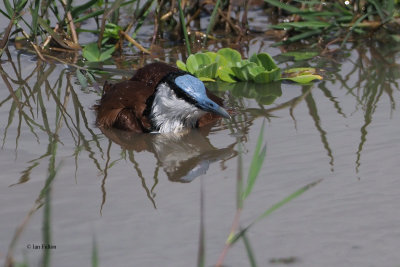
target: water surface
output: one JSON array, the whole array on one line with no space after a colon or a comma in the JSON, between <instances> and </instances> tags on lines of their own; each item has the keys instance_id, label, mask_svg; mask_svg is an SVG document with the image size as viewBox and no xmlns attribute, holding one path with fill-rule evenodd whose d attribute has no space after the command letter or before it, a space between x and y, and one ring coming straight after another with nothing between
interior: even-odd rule
<instances>
[{"instance_id":1,"label":"water surface","mask_svg":"<svg viewBox=\"0 0 400 267\"><path fill-rule=\"evenodd\" d=\"M64 65L39 64L33 55L12 50L1 64L2 86L0 93L0 119L2 137L0 187L0 263L4 263L11 247L15 262L27 260L30 266L41 266L46 251L53 266L90 266L93 244L97 246L100 266L196 266L199 247L200 220L204 221L206 266L215 264L222 250L235 215L238 156L238 142L243 145L243 170L246 178L263 122L265 122L264 138L267 149L265 161L252 192L245 201L239 224L245 227L271 206L310 183L319 182L300 196L252 226L246 234L259 267L286 264L297 266L398 266L400 259L397 249L400 245L400 188L399 172L400 132L399 101L400 57L394 48L365 44L364 48L350 50L348 56L339 55L331 58L319 58L297 64L310 64L325 69L325 81L302 86L287 83L271 85L272 104L266 105L265 95L254 94L253 89L217 88L229 107L237 110L232 123L222 121L210 128L195 131L185 136L170 138L158 135L129 135L123 132L98 129L95 125L95 114L91 108L100 97L95 88L82 89L75 76L75 70ZM250 266L244 243L240 241L230 249L224 262L226 266ZM249 47L248 52L264 51L276 55L279 51L264 45L266 41L259 38ZM48 242L56 248L45 250L31 248ZM51 187L49 196L41 194L46 185ZM50 207L50 216L45 220L46 207ZM284 67L295 64L289 61L280 65ZM204 202L204 213L200 208L201 198ZM43 224L50 218L50 227ZM22 225L23 232L15 232ZM171 53L170 59L179 57Z\"/></svg>"}]
</instances>

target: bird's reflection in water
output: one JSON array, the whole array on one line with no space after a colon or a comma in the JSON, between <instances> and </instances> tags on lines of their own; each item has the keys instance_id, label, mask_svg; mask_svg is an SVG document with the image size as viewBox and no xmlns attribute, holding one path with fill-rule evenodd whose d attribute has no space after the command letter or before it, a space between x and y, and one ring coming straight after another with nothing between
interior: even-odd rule
<instances>
[{"instance_id":1,"label":"bird's reflection in water","mask_svg":"<svg viewBox=\"0 0 400 267\"><path fill-rule=\"evenodd\" d=\"M206 173L211 163L218 161L225 161L237 155L237 153L234 149L236 141L224 148L217 148L213 146L208 138L209 129L201 129L197 129L181 135L173 134L139 134L113 129L101 129L106 136L115 143L119 145L124 149L136 152L140 152L144 151L151 152L155 156L158 165L162 167L167 175L170 181L183 182L190 182L197 177Z\"/></svg>"},{"instance_id":2,"label":"bird's reflection in water","mask_svg":"<svg viewBox=\"0 0 400 267\"><path fill-rule=\"evenodd\" d=\"M238 155L234 148L237 142L234 137L233 142L226 147L222 148L217 148L211 144L208 135L210 131L209 127L204 127L180 135L174 134L160 134L156 133L146 134L140 134L113 129L100 128L104 135L127 151L137 155L145 151L152 153L156 159L157 163L155 169L159 167L163 168L169 180L175 182L189 183L197 177L206 174L211 164L220 161L222 166L224 162ZM155 202L152 196L153 193L148 190L146 185L144 184L148 196L155 206ZM103 196L103 206L105 200L105 196ZM137 169L138 174L142 172ZM105 194L105 187L102 192ZM139 178L144 179L144 177Z\"/></svg>"}]
</instances>

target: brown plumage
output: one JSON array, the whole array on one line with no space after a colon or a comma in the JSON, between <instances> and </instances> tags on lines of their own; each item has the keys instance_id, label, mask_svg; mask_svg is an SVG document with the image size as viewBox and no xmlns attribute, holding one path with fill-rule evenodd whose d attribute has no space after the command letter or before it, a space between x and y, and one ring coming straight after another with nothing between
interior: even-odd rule
<instances>
[{"instance_id":1,"label":"brown plumage","mask_svg":"<svg viewBox=\"0 0 400 267\"><path fill-rule=\"evenodd\" d=\"M123 130L140 133L153 131L151 123L145 111L148 109L149 101L154 94L156 88L159 83L168 73L175 72L183 72L177 68L161 62L157 62L149 64L138 70L130 80L124 81L114 84L105 83L103 89L103 95L98 105L94 106L97 112L97 122L98 126L108 128L114 127ZM217 120L219 116L211 113L207 113L199 119L198 126L201 127ZM223 100L207 90L206 92L208 97L222 107Z\"/></svg>"}]
</instances>

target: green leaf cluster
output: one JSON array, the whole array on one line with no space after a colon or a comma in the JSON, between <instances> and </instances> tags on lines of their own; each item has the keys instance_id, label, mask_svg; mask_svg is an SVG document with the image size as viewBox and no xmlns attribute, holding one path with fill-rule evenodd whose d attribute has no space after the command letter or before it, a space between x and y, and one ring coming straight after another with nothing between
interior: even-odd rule
<instances>
[{"instance_id":1,"label":"green leaf cluster","mask_svg":"<svg viewBox=\"0 0 400 267\"><path fill-rule=\"evenodd\" d=\"M249 59L242 59L242 58L239 52L230 48L223 48L216 52L205 51L190 55L187 59L186 64L180 60L176 61L177 66L182 70L186 71L194 75L203 81L212 81L219 80L230 83L243 82L251 82L261 84L270 83L275 81L282 80L281 75L282 73L280 68L276 64L270 55L266 53L253 54ZM284 78L284 79L299 83L307 83L315 79L322 80L321 76L311 73L316 70L311 68L307 74L307 78L301 77L296 77L296 73L300 76L304 75L306 68L301 72L292 71L289 78Z\"/></svg>"},{"instance_id":2,"label":"green leaf cluster","mask_svg":"<svg viewBox=\"0 0 400 267\"><path fill-rule=\"evenodd\" d=\"M90 62L103 62L111 58L111 56L115 49L114 45L110 48L103 49L99 49L97 43L91 43L87 45L83 49L82 53L83 57L89 61Z\"/></svg>"},{"instance_id":3,"label":"green leaf cluster","mask_svg":"<svg viewBox=\"0 0 400 267\"><path fill-rule=\"evenodd\" d=\"M280 78L281 70L275 63L269 54L265 53L255 54L249 59L242 59L239 52L230 48L224 48L216 52L202 52L190 55L185 63L179 60L177 62L177 66L181 69L189 72L204 81L213 81L219 79L226 82L233 83L239 81L247 81L259 83L267 83L281 79Z\"/></svg>"}]
</instances>

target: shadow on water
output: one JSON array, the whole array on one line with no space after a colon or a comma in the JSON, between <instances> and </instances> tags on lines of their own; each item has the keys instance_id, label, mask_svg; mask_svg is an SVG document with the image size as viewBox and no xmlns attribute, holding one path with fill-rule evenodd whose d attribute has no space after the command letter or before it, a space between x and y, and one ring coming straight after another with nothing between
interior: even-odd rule
<instances>
[{"instance_id":1,"label":"shadow on water","mask_svg":"<svg viewBox=\"0 0 400 267\"><path fill-rule=\"evenodd\" d=\"M156 209L155 191L158 181L161 168L171 182L187 183L202 175L206 174L211 164L218 162L223 166L225 162L238 156L237 145L244 146L256 118L274 119L274 112L287 109L297 129L297 124L295 108L301 103L305 103L314 126L320 136L322 146L328 156L330 170L334 170L334 150L329 143L328 137L329 133L320 123L325 119L318 113L322 108L312 95L318 88L332 105L341 118L353 116L344 112L340 102L329 89L328 82L338 82L356 101L355 112L363 112L364 122L360 129L360 140L356 153L355 168L358 173L362 162L361 154L367 141L368 127L372 122L373 116L382 96L388 97L391 103L390 112L394 111L396 104L393 94L393 90L399 90L400 69L393 56L398 50L383 49L372 43L367 48L359 47L354 50L359 54L351 70L344 76L340 76L339 72L332 73L332 80L303 86L299 95L279 104L272 105L282 94L281 83L275 83L268 87L252 84L208 84L209 89L224 94L228 106L236 111L231 122L197 130L183 136L170 136L155 134L132 134L116 130L102 129L100 134L86 114L89 106L100 97L94 92L85 92L94 100L91 104L83 103L82 94L74 83L76 79L72 71L63 68L58 74L57 65L49 65L38 62L30 72L26 73L20 54L13 56L6 50L8 59L0 65L0 76L10 94L0 101L0 111L9 106L7 122L3 132L2 149L7 142L15 141L15 157L18 156L20 138L29 136L39 144L43 143L43 135L48 139L48 144L44 152L28 161L16 182L9 186L17 186L29 182L31 173L42 164L48 163L48 178L34 205L18 228L10 245L7 261L11 266L15 244L33 213L44 205L45 222L44 242L50 243L50 204L51 186L60 164L56 156L57 147L72 140L74 149L72 154L75 164L75 181L78 173L80 158L88 157L92 165L103 177L101 185L102 195L100 213L106 201L106 181L110 170L122 160L130 161L133 168L133 175L139 177L146 195ZM221 148L215 147L208 137L210 133L226 129L235 137L233 142ZM143 172L137 158L144 152L151 153L157 161L150 179ZM199 248L199 263L204 255L204 220L202 215ZM312 186L307 186L300 191L269 209L264 217ZM228 248L241 236L248 250L250 245L244 231L237 228L239 232L235 239L228 239ZM121 147L120 158L114 158L110 152L114 145ZM202 185L201 190L201 215L204 214L204 189ZM8 132L13 126L16 130L16 136L11 136ZM252 99L254 106L247 106L245 99ZM43 263L49 262L50 255L44 255ZM108 138L108 142L100 142L104 137Z\"/></svg>"}]
</instances>

